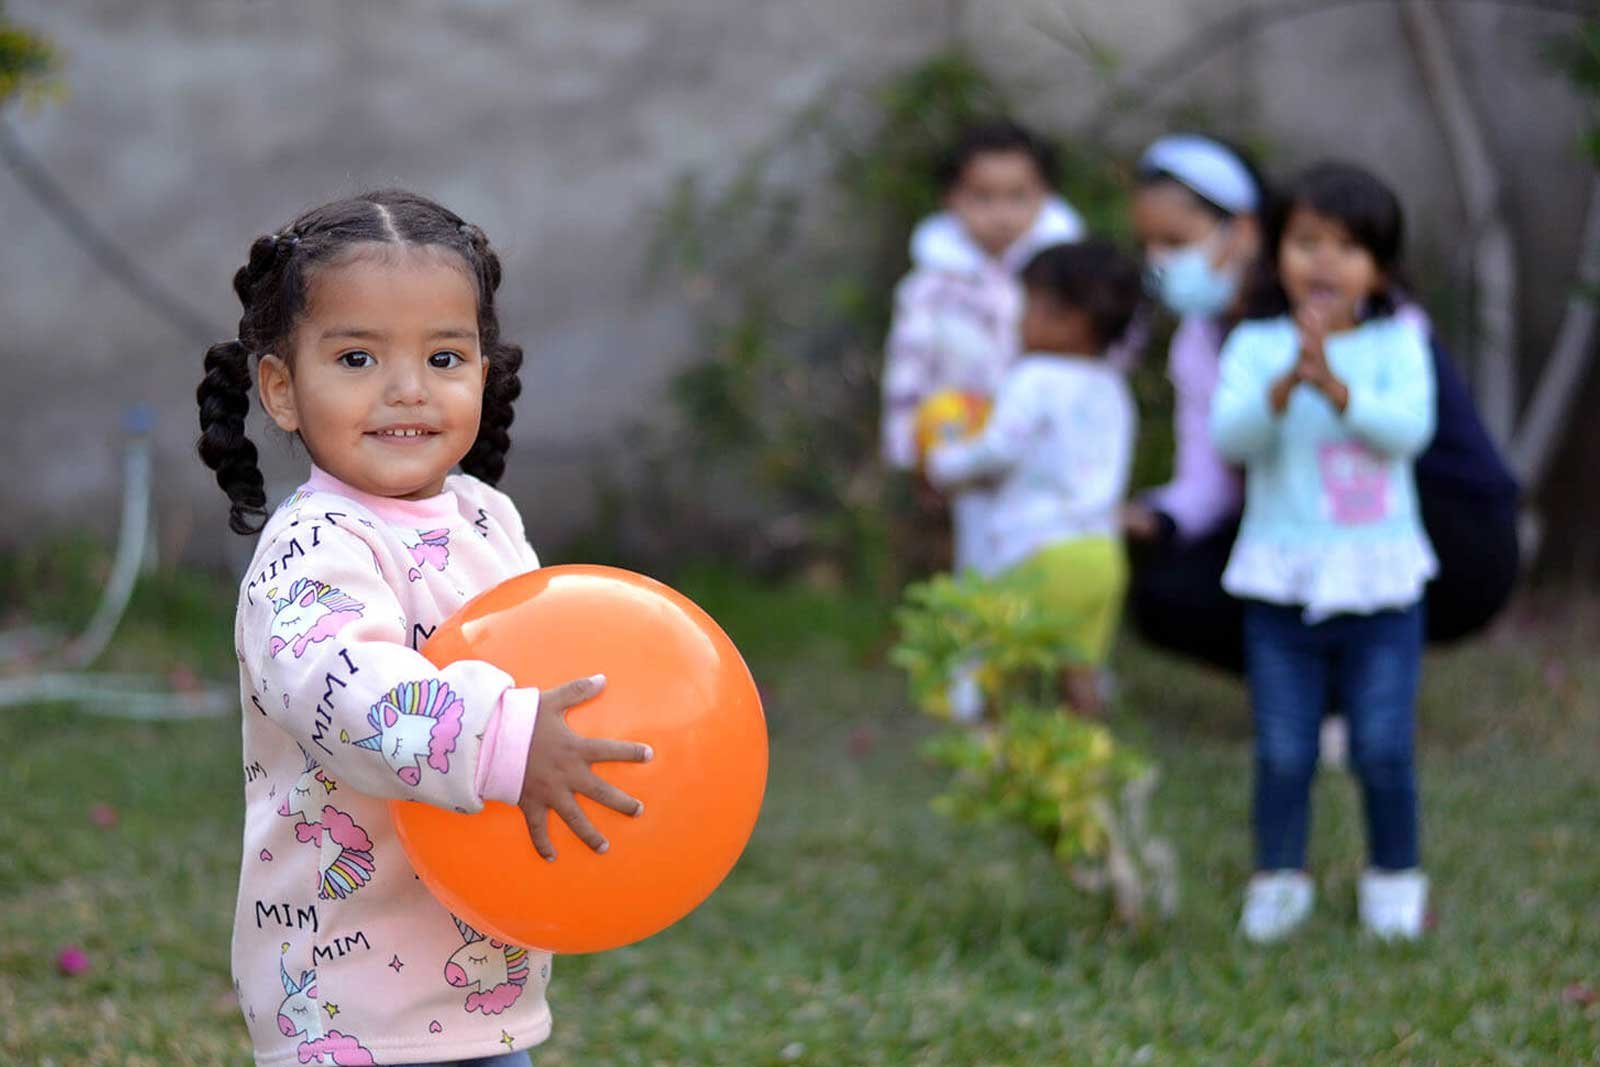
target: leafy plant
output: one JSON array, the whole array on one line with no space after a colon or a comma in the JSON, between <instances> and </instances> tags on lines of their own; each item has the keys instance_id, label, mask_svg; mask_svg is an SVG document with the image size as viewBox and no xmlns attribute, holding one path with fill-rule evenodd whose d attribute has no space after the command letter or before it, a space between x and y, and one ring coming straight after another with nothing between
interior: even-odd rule
<instances>
[{"instance_id":1,"label":"leafy plant","mask_svg":"<svg viewBox=\"0 0 1600 1067\"><path fill-rule=\"evenodd\" d=\"M1592 18L1581 23L1571 35L1555 42L1551 49L1552 57L1560 68L1565 71L1574 86L1588 103L1588 124L1582 135L1583 148L1592 161L1600 166L1600 18Z\"/></svg>"},{"instance_id":2,"label":"leafy plant","mask_svg":"<svg viewBox=\"0 0 1600 1067\"><path fill-rule=\"evenodd\" d=\"M1071 660L1058 639L1066 623L1025 594L977 576L940 576L910 587L898 616L902 637L890 658L906 671L915 700L925 712L947 720L951 714L945 690L957 672L974 668L988 707L998 710L995 722L983 728L954 730L933 738L925 752L935 762L955 772L950 790L935 801L937 808L955 819L977 822L1009 821L1022 825L1047 846L1075 884L1088 891L1110 893L1119 920L1132 923L1176 909L1176 853L1148 832L1148 803L1157 781L1156 767L1133 747L1117 742L1105 724L1080 718L1056 706L1056 679Z\"/></svg>"},{"instance_id":3,"label":"leafy plant","mask_svg":"<svg viewBox=\"0 0 1600 1067\"><path fill-rule=\"evenodd\" d=\"M59 57L54 47L46 38L18 26L6 17L0 4L0 105L18 97L31 104L41 102L53 95L60 89L55 77L59 64Z\"/></svg>"}]
</instances>

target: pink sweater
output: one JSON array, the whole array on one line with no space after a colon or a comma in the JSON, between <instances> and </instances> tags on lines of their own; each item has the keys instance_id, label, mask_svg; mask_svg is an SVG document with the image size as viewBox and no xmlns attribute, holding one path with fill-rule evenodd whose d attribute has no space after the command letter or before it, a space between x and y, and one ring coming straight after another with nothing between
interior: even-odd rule
<instances>
[{"instance_id":1,"label":"pink sweater","mask_svg":"<svg viewBox=\"0 0 1600 1067\"><path fill-rule=\"evenodd\" d=\"M552 1024L544 996L551 956L481 936L437 903L413 873L386 812L386 798L410 798L460 811L478 811L487 798L514 803L520 792L539 696L491 664L467 660L439 670L416 651L438 624L475 595L538 564L511 500L473 477L451 476L441 495L418 502L368 496L313 468L312 476L269 520L241 588L235 630L241 680L245 793L244 851L233 939L233 975L259 1064L386 1064L479 1057L532 1046L546 1039Z\"/></svg>"},{"instance_id":2,"label":"pink sweater","mask_svg":"<svg viewBox=\"0 0 1600 1067\"><path fill-rule=\"evenodd\" d=\"M1218 383L1221 348L1224 338L1221 326L1208 319L1191 315L1182 319L1169 347L1168 373L1175 393L1174 431L1176 435L1173 480L1149 494L1149 503L1172 518L1182 539L1203 538L1239 514L1243 506L1243 473L1220 456L1211 440L1209 428L1211 402Z\"/></svg>"}]
</instances>

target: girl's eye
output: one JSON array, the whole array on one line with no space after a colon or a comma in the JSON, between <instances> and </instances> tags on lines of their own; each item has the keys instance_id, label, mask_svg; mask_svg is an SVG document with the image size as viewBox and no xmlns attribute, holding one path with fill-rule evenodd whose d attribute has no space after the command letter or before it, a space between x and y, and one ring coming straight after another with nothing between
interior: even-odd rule
<instances>
[{"instance_id":1,"label":"girl's eye","mask_svg":"<svg viewBox=\"0 0 1600 1067\"><path fill-rule=\"evenodd\" d=\"M436 369L449 369L464 363L464 359L460 354L453 351L441 351L433 354L429 357L429 365Z\"/></svg>"},{"instance_id":2,"label":"girl's eye","mask_svg":"<svg viewBox=\"0 0 1600 1067\"><path fill-rule=\"evenodd\" d=\"M344 353L338 357L338 361L342 364L353 369L363 368L371 365L375 362L371 354L358 350Z\"/></svg>"}]
</instances>

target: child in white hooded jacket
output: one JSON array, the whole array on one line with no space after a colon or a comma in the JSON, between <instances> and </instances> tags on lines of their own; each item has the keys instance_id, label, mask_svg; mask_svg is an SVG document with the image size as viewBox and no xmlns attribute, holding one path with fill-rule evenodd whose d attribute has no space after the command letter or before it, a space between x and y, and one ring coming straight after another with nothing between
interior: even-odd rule
<instances>
[{"instance_id":1,"label":"child in white hooded jacket","mask_svg":"<svg viewBox=\"0 0 1600 1067\"><path fill-rule=\"evenodd\" d=\"M920 461L915 429L917 409L932 394L951 388L992 400L1007 370L1018 357L1023 294L1017 274L1040 249L1080 239L1084 224L1070 205L1050 192L1056 175L1053 151L1037 137L1011 122L996 122L973 127L958 140L941 171L946 210L924 220L912 234L912 269L897 287L883 380L882 453L890 467L915 471ZM994 492L981 485L969 485L949 494L955 571L993 572L982 534Z\"/></svg>"}]
</instances>

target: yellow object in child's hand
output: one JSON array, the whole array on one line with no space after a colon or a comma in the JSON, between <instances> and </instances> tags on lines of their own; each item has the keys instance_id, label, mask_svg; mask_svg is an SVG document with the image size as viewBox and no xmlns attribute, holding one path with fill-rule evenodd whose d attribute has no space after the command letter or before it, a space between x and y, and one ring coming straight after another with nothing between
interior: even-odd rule
<instances>
[{"instance_id":1,"label":"yellow object in child's hand","mask_svg":"<svg viewBox=\"0 0 1600 1067\"><path fill-rule=\"evenodd\" d=\"M915 426L919 453L923 460L936 445L974 436L981 430L991 407L989 399L979 394L948 389L931 394L918 408Z\"/></svg>"}]
</instances>

